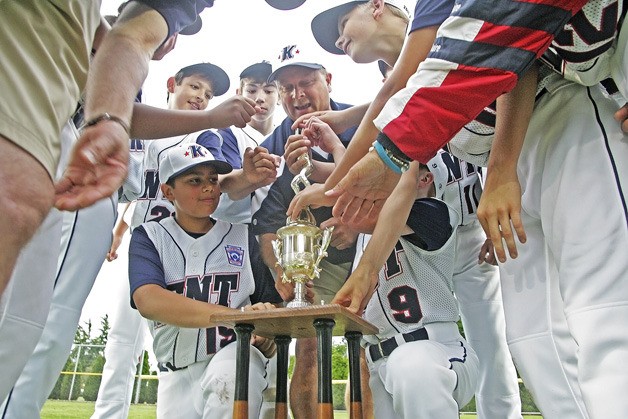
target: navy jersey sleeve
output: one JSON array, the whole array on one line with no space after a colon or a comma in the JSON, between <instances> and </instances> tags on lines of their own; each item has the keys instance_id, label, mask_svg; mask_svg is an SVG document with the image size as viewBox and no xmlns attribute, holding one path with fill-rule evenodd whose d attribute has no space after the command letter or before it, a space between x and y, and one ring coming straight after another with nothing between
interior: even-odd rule
<instances>
[{"instance_id":1,"label":"navy jersey sleeve","mask_svg":"<svg viewBox=\"0 0 628 419\"><path fill-rule=\"evenodd\" d=\"M449 239L453 233L453 227L451 226L448 207L443 201L431 198L419 199L414 202L408 219L407 224L414 232L414 237L403 236L422 249L430 251L436 250L442 247Z\"/></svg>"},{"instance_id":2,"label":"navy jersey sleeve","mask_svg":"<svg viewBox=\"0 0 628 419\"><path fill-rule=\"evenodd\" d=\"M249 245L252 270L255 282L255 291L250 297L252 305L259 302L266 302L278 304L283 301L281 297L275 288L274 279L268 268L263 261L261 255L259 243L257 241L254 234L251 232L249 226Z\"/></svg>"},{"instance_id":3,"label":"navy jersey sleeve","mask_svg":"<svg viewBox=\"0 0 628 419\"><path fill-rule=\"evenodd\" d=\"M213 131L209 130L203 132L199 134L196 140L196 143L201 145L208 149L211 152L215 159L220 160L226 161L221 148L221 140Z\"/></svg>"},{"instance_id":4,"label":"navy jersey sleeve","mask_svg":"<svg viewBox=\"0 0 628 419\"><path fill-rule=\"evenodd\" d=\"M454 0L422 0L416 2L413 19L411 25L410 32L427 27L434 26L439 26L449 17L455 2Z\"/></svg>"},{"instance_id":5,"label":"navy jersey sleeve","mask_svg":"<svg viewBox=\"0 0 628 419\"><path fill-rule=\"evenodd\" d=\"M166 288L165 283L165 275L159 254L153 243L148 236L143 226L141 225L133 230L129 246L129 275L131 306L136 309L133 299L133 294L139 287L149 284L154 284Z\"/></svg>"},{"instance_id":6,"label":"navy jersey sleeve","mask_svg":"<svg viewBox=\"0 0 628 419\"><path fill-rule=\"evenodd\" d=\"M214 0L179 0L175 1L169 0L135 0L150 7L160 13L168 25L168 33L167 38L179 31L195 22L200 13L205 9L213 6Z\"/></svg>"},{"instance_id":7,"label":"navy jersey sleeve","mask_svg":"<svg viewBox=\"0 0 628 419\"><path fill-rule=\"evenodd\" d=\"M221 150L222 148L222 153L226 161L231 164L234 169L238 169L242 168L242 162L241 153L239 148L237 139L230 128L226 129L221 129L216 131L216 135L221 137L222 141Z\"/></svg>"}]
</instances>

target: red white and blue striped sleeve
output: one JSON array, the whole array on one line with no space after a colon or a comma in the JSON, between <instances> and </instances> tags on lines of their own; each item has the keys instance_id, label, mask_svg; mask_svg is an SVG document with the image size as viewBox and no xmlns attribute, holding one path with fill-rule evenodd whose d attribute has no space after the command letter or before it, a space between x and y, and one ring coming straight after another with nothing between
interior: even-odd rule
<instances>
[{"instance_id":1,"label":"red white and blue striped sleeve","mask_svg":"<svg viewBox=\"0 0 628 419\"><path fill-rule=\"evenodd\" d=\"M392 140L397 147L410 158L425 163L465 125L472 120L498 97L514 88L518 79L549 46L553 38L577 11L583 7L587 0L463 0L457 2L450 16L439 29L430 54L415 75L411 77L406 86L390 99L374 123L383 134Z\"/></svg>"}]
</instances>

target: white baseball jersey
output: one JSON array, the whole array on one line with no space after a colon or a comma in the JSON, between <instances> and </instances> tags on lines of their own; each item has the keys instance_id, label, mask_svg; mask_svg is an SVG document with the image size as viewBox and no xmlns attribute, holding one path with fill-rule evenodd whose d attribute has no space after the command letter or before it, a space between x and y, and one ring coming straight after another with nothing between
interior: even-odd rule
<instances>
[{"instance_id":1,"label":"white baseball jersey","mask_svg":"<svg viewBox=\"0 0 628 419\"><path fill-rule=\"evenodd\" d=\"M456 322L459 317L458 305L453 293L452 276L453 278L456 236L456 228L458 224L458 216L455 211L440 200L429 198L417 200L411 213L412 218L419 211L418 206L429 203L440 213L439 222L448 218L451 234L440 248L432 250L425 250L412 243L410 236L401 237L394 250L389 256L385 266L379 272L378 288L367 305L363 317L380 329L377 337L365 336L366 342L375 343L399 333L406 333L433 322ZM358 261L371 236L360 235L356 260ZM427 219L426 223L433 222Z\"/></svg>"},{"instance_id":2,"label":"white baseball jersey","mask_svg":"<svg viewBox=\"0 0 628 419\"><path fill-rule=\"evenodd\" d=\"M555 37L548 51L544 54L542 59L547 62L557 71L567 79L587 86L591 86L611 76L611 62L617 46L617 39L625 13L625 7L623 2L618 0L590 0L573 17L560 33Z\"/></svg>"},{"instance_id":3,"label":"white baseball jersey","mask_svg":"<svg viewBox=\"0 0 628 419\"><path fill-rule=\"evenodd\" d=\"M242 163L244 158L244 154L247 148L255 148L264 140L265 136L247 124L244 128L232 127L222 130L211 130L220 140L223 155L226 161L230 163L234 169L242 168ZM251 199L243 199L236 201L231 200L227 194L222 194L218 207L213 215L215 218L236 223L247 223L251 221Z\"/></svg>"},{"instance_id":4,"label":"white baseball jersey","mask_svg":"<svg viewBox=\"0 0 628 419\"><path fill-rule=\"evenodd\" d=\"M131 295L140 286L150 283L157 284L167 289L196 300L235 308L244 306L251 302L250 296L255 292L256 286L252 273L249 258L249 238L247 226L217 221L209 232L199 238L194 238L180 228L172 216L158 222L145 223L134 231L131 244L129 271L131 286ZM210 359L218 350L235 340L235 331L224 327L203 329L181 328L153 321L154 351L158 361L176 368L181 368L198 361ZM137 247L139 234L142 229L145 233L153 247L147 252ZM149 271L142 268L147 265L162 267L161 277L159 271ZM143 269L138 276L137 268ZM157 255L160 260L153 260Z\"/></svg>"}]
</instances>

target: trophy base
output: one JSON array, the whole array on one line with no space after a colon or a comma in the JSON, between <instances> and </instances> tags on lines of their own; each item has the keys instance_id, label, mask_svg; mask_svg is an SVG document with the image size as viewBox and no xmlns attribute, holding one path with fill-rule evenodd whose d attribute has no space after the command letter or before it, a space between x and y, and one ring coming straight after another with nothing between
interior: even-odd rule
<instances>
[{"instance_id":1,"label":"trophy base","mask_svg":"<svg viewBox=\"0 0 628 419\"><path fill-rule=\"evenodd\" d=\"M296 301L294 300L287 303L286 307L289 308L298 308L311 306L312 304L307 301Z\"/></svg>"}]
</instances>

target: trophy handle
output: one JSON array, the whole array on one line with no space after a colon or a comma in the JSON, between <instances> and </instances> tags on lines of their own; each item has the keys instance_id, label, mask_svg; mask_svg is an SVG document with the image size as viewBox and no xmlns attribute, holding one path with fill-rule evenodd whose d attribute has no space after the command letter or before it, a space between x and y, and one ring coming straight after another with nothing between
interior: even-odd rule
<instances>
[{"instance_id":1,"label":"trophy handle","mask_svg":"<svg viewBox=\"0 0 628 419\"><path fill-rule=\"evenodd\" d=\"M277 261L274 266L279 266L283 268L282 263L281 265L282 255L282 241L279 239L275 239L270 243L272 244L273 252L277 260ZM289 282L289 281L285 273L286 272L283 272L282 277L282 282Z\"/></svg>"},{"instance_id":2,"label":"trophy handle","mask_svg":"<svg viewBox=\"0 0 628 419\"><path fill-rule=\"evenodd\" d=\"M322 232L320 240L320 244L318 247L318 256L315 264L317 272L317 274L320 270L318 267L322 259L328 255L326 251L330 243L334 228L333 226L325 229Z\"/></svg>"}]
</instances>

